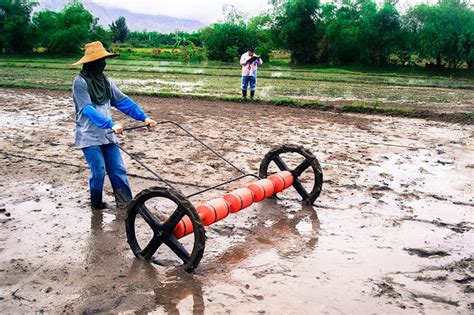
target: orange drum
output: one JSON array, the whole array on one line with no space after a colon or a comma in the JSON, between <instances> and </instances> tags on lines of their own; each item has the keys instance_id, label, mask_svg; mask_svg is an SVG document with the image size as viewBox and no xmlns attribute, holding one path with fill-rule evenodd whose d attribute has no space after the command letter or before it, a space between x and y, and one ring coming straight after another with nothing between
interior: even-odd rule
<instances>
[{"instance_id":1,"label":"orange drum","mask_svg":"<svg viewBox=\"0 0 474 315\"><path fill-rule=\"evenodd\" d=\"M282 171L278 173L276 173L268 177L274 184L275 186L275 192L280 192L285 189L286 189L292 185L293 183L294 178L291 172L287 171Z\"/></svg>"},{"instance_id":2,"label":"orange drum","mask_svg":"<svg viewBox=\"0 0 474 315\"><path fill-rule=\"evenodd\" d=\"M173 231L174 236L178 239L192 233L194 230L192 223L189 217L186 214L179 222L175 227Z\"/></svg>"},{"instance_id":3,"label":"orange drum","mask_svg":"<svg viewBox=\"0 0 474 315\"><path fill-rule=\"evenodd\" d=\"M275 187L273 183L270 179L263 179L249 185L248 188L252 191L253 195L253 200L254 202L258 202L273 195L275 191Z\"/></svg>"},{"instance_id":4,"label":"orange drum","mask_svg":"<svg viewBox=\"0 0 474 315\"><path fill-rule=\"evenodd\" d=\"M284 189L286 189L290 187L293 184L294 178L293 174L289 171L283 171L278 173L276 173L283 177L285 184Z\"/></svg>"},{"instance_id":5,"label":"orange drum","mask_svg":"<svg viewBox=\"0 0 474 315\"><path fill-rule=\"evenodd\" d=\"M230 213L229 205L225 199L221 198L216 198L200 205L196 208L201 217L203 224L207 226L226 217Z\"/></svg>"},{"instance_id":6,"label":"orange drum","mask_svg":"<svg viewBox=\"0 0 474 315\"><path fill-rule=\"evenodd\" d=\"M268 177L269 181L270 179L274 185L275 189L275 193L281 192L284 188L285 184L285 181L283 177L277 173L278 174L274 174Z\"/></svg>"},{"instance_id":7,"label":"orange drum","mask_svg":"<svg viewBox=\"0 0 474 315\"><path fill-rule=\"evenodd\" d=\"M248 188L241 188L236 190L235 190L227 194L223 197L228 203L230 206L230 213L234 213L240 211L240 210L249 206L253 203L253 195L252 191Z\"/></svg>"}]
</instances>

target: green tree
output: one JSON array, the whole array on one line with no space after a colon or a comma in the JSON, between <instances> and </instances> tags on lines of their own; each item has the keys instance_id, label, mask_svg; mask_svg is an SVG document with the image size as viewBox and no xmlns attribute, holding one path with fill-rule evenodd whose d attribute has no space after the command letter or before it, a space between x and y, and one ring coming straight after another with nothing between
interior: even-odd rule
<instances>
[{"instance_id":1,"label":"green tree","mask_svg":"<svg viewBox=\"0 0 474 315\"><path fill-rule=\"evenodd\" d=\"M370 64L382 65L387 63L390 54L397 52L403 46L403 40L400 23L400 17L399 13L392 3L385 3L379 10L374 2L370 0L361 5L360 19L361 51L360 62Z\"/></svg>"},{"instance_id":2,"label":"green tree","mask_svg":"<svg viewBox=\"0 0 474 315\"><path fill-rule=\"evenodd\" d=\"M273 34L271 30L273 20L270 14L266 13L254 17L249 20L248 25L249 30L253 33L256 39L256 54L260 56L264 60L269 61L272 47L274 47L273 38Z\"/></svg>"},{"instance_id":3,"label":"green tree","mask_svg":"<svg viewBox=\"0 0 474 315\"><path fill-rule=\"evenodd\" d=\"M181 47L181 51L185 62L188 62L191 57L192 59L195 55L195 46L194 42L190 40L190 35L182 32L176 32L175 39L176 41L173 47L173 53L176 48ZM189 47L191 48L191 52L189 51Z\"/></svg>"},{"instance_id":4,"label":"green tree","mask_svg":"<svg viewBox=\"0 0 474 315\"><path fill-rule=\"evenodd\" d=\"M17 53L31 52L32 48L34 45L34 39L32 26L30 22L30 16L33 8L36 4L36 1L18 0L0 0L0 52Z\"/></svg>"},{"instance_id":5,"label":"green tree","mask_svg":"<svg viewBox=\"0 0 474 315\"><path fill-rule=\"evenodd\" d=\"M91 13L83 7L83 5L77 2L72 2L59 12L47 10L41 11L36 13L33 18L33 22L36 28L36 32L40 45L46 48L49 53L57 53L64 54L79 53L84 44L95 39L107 40L107 36L102 28L97 25L97 18L93 17Z\"/></svg>"},{"instance_id":6,"label":"green tree","mask_svg":"<svg viewBox=\"0 0 474 315\"><path fill-rule=\"evenodd\" d=\"M413 50L419 53L420 57L435 60L438 66L442 66L444 60L450 68L458 68L464 61L472 70L474 58L472 39L474 36L474 11L468 1L454 0L441 0L435 5L420 4L414 7L408 12L406 25L412 33L412 44Z\"/></svg>"},{"instance_id":7,"label":"green tree","mask_svg":"<svg viewBox=\"0 0 474 315\"><path fill-rule=\"evenodd\" d=\"M126 24L126 20L125 17L121 16L119 18L110 25L109 25L111 32L111 38L113 42L119 42L124 43L126 40L130 32Z\"/></svg>"},{"instance_id":8,"label":"green tree","mask_svg":"<svg viewBox=\"0 0 474 315\"><path fill-rule=\"evenodd\" d=\"M361 49L361 31L359 26L360 20L360 15L358 3L350 1L344 1L339 8L331 4L323 6L322 15L324 19L323 25L324 29L325 51L323 52L326 56L327 60L337 64L348 64L360 61Z\"/></svg>"},{"instance_id":9,"label":"green tree","mask_svg":"<svg viewBox=\"0 0 474 315\"><path fill-rule=\"evenodd\" d=\"M316 36L320 10L320 4L319 0L289 0L282 3L276 2L275 12L276 12L275 27L278 33L283 46L291 52L291 63L298 64L312 63L316 62L318 44L318 40Z\"/></svg>"},{"instance_id":10,"label":"green tree","mask_svg":"<svg viewBox=\"0 0 474 315\"><path fill-rule=\"evenodd\" d=\"M98 41L102 42L105 48L109 48L111 43L111 33L109 32L101 26L99 25L95 25L92 29L91 34L90 32L90 37L89 41Z\"/></svg>"},{"instance_id":11,"label":"green tree","mask_svg":"<svg viewBox=\"0 0 474 315\"><path fill-rule=\"evenodd\" d=\"M399 53L404 47L405 40L403 34L400 21L400 15L393 3L387 1L379 9L373 0L345 0L338 6L330 2L322 6L321 16L322 22L319 31L324 35L316 37L321 38L319 43L320 61L341 64L359 63L381 65L386 64L391 54Z\"/></svg>"},{"instance_id":12,"label":"green tree","mask_svg":"<svg viewBox=\"0 0 474 315\"><path fill-rule=\"evenodd\" d=\"M166 34L159 33L155 32L150 32L145 31L141 32L130 32L129 37L128 35L127 43L129 43L133 46L138 47L159 47L163 45L170 46L175 45L175 38L174 40L175 35L174 33Z\"/></svg>"},{"instance_id":13,"label":"green tree","mask_svg":"<svg viewBox=\"0 0 474 315\"><path fill-rule=\"evenodd\" d=\"M254 35L245 25L233 24L226 22L222 23L216 23L202 30L202 37L205 48L206 47L208 58L211 60L218 60L228 62L236 61L240 54L244 53L248 48L256 43L256 39Z\"/></svg>"}]
</instances>

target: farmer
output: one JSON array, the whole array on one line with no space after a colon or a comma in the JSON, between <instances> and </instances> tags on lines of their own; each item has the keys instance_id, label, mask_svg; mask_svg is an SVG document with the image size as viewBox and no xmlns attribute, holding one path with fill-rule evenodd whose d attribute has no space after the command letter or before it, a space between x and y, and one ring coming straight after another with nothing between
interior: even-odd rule
<instances>
[{"instance_id":1,"label":"farmer","mask_svg":"<svg viewBox=\"0 0 474 315\"><path fill-rule=\"evenodd\" d=\"M254 47L250 47L247 52L242 55L240 61L242 68L242 96L245 100L247 97L247 91L249 83L250 85L250 99L253 100L255 95L257 76L257 69L259 64L260 66L263 62L261 58L255 55L255 51Z\"/></svg>"},{"instance_id":2,"label":"farmer","mask_svg":"<svg viewBox=\"0 0 474 315\"><path fill-rule=\"evenodd\" d=\"M123 133L123 127L118 123L113 121L111 115L111 105L133 118L143 122L150 127L154 127L156 122L148 117L136 103L120 91L112 81L107 78L103 72L106 65L105 59L118 55L107 52L100 41L85 44L85 55L73 65L83 65L81 72L75 79L73 83L73 100L75 107L76 132L75 141L76 146L82 150L91 172L89 180L91 206L95 209L104 209L108 206L103 202L102 195L104 180L107 173L114 191L115 199L118 207L123 207L133 197L126 175L126 170L117 145L118 140L115 134ZM112 141L107 140L106 135L111 130L115 133L108 136Z\"/></svg>"}]
</instances>

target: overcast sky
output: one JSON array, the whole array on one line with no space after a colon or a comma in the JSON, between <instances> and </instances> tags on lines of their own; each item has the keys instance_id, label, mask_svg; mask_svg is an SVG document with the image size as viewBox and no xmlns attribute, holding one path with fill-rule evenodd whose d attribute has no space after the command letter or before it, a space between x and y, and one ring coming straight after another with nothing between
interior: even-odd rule
<instances>
[{"instance_id":1,"label":"overcast sky","mask_svg":"<svg viewBox=\"0 0 474 315\"><path fill-rule=\"evenodd\" d=\"M211 23L223 18L222 9L224 5L233 5L250 16L254 16L270 8L268 4L268 0L132 0L91 0L105 6L123 8L133 12L141 13L158 14L167 15L180 18L187 18L196 19L205 23ZM401 8L418 3L425 2L433 3L437 0L398 0Z\"/></svg>"},{"instance_id":2,"label":"overcast sky","mask_svg":"<svg viewBox=\"0 0 474 315\"><path fill-rule=\"evenodd\" d=\"M167 15L180 18L189 18L198 20L205 23L214 22L223 18L222 9L224 5L234 5L240 10L252 15L256 15L262 11L266 10L270 7L267 0L209 0L136 0L132 1L126 0L91 0L97 3L106 6L123 8L133 12L153 14L158 14Z\"/></svg>"}]
</instances>

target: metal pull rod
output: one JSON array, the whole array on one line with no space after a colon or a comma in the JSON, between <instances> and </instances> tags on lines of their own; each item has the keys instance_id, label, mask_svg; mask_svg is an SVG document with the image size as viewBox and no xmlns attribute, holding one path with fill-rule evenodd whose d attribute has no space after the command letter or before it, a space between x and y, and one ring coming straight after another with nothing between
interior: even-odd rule
<instances>
[{"instance_id":1,"label":"metal pull rod","mask_svg":"<svg viewBox=\"0 0 474 315\"><path fill-rule=\"evenodd\" d=\"M214 154L236 170L244 176L237 177L237 178L208 188L194 193L189 196L188 197L197 195L215 188L219 187L236 180L242 178L249 176L259 177L248 173L236 166L219 153L212 148L176 122L167 120L168 121L160 121L155 124L157 125L172 124L180 129L199 143ZM125 149L122 145L118 144L117 145L120 149L131 158L147 170L152 174L159 180L164 183L171 188L177 190L173 185L158 174ZM125 131L129 131L144 128L150 128L146 125L140 125L138 126L134 126L122 129ZM108 135L114 133L113 131L108 131L105 136L110 142L114 142Z\"/></svg>"},{"instance_id":2,"label":"metal pull rod","mask_svg":"<svg viewBox=\"0 0 474 315\"><path fill-rule=\"evenodd\" d=\"M131 158L147 170L152 174L159 180L164 183L171 188L175 190L177 190L174 186L150 168L132 154L126 150L123 146L117 143L116 144L119 148L121 150ZM142 125L144 126L136 126L122 129L125 131L128 131L136 129L140 129L142 128L149 127L146 125ZM113 143L113 141L109 136L109 134L115 133L112 131L110 131L105 134L106 139Z\"/></svg>"},{"instance_id":3,"label":"metal pull rod","mask_svg":"<svg viewBox=\"0 0 474 315\"><path fill-rule=\"evenodd\" d=\"M247 174L248 173L244 171L229 161L224 157L208 145L198 138L191 133L183 127L177 123L173 121L161 121L156 123L159 124L171 124L179 128L198 142L217 156L243 175Z\"/></svg>"}]
</instances>

